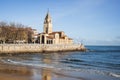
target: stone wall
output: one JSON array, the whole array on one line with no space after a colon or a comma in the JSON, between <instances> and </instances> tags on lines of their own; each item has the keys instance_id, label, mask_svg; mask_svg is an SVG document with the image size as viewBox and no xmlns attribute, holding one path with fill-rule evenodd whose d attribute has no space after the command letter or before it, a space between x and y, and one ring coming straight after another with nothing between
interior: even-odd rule
<instances>
[{"instance_id":1,"label":"stone wall","mask_svg":"<svg viewBox=\"0 0 120 80\"><path fill-rule=\"evenodd\" d=\"M85 50L85 49L84 45L73 44L71 45L60 45L46 44L47 45L43 44L45 45L39 44L0 44L0 53L17 53L32 52L53 52L62 51L66 51L81 50L81 51Z\"/></svg>"}]
</instances>

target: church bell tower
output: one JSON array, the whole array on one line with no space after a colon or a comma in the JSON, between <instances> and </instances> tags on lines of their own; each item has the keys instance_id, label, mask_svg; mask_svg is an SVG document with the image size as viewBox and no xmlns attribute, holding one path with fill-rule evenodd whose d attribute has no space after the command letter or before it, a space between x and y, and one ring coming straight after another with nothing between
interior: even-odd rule
<instances>
[{"instance_id":1,"label":"church bell tower","mask_svg":"<svg viewBox=\"0 0 120 80\"><path fill-rule=\"evenodd\" d=\"M50 34L48 33L52 33L52 23L51 18L49 12L50 11L48 11L44 21L44 29L43 27L44 33Z\"/></svg>"}]
</instances>

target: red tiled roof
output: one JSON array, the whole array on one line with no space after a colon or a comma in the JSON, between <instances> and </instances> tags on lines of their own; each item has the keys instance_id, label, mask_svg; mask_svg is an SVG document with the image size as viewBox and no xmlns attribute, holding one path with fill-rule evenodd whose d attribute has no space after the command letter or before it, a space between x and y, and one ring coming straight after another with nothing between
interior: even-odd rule
<instances>
[{"instance_id":1,"label":"red tiled roof","mask_svg":"<svg viewBox=\"0 0 120 80\"><path fill-rule=\"evenodd\" d=\"M56 34L56 33L60 34L64 31L58 31L54 32L48 34L51 35Z\"/></svg>"},{"instance_id":2,"label":"red tiled roof","mask_svg":"<svg viewBox=\"0 0 120 80\"><path fill-rule=\"evenodd\" d=\"M60 36L61 35L63 31L56 31L48 34L50 36L47 36L47 38L52 39L54 39L54 36L57 32ZM59 36L61 40L62 39L66 39L64 38L68 36L66 35L62 36L63 37ZM43 33L39 33L41 34L45 34L47 33L41 32ZM68 38L70 40L74 40L72 38Z\"/></svg>"},{"instance_id":3,"label":"red tiled roof","mask_svg":"<svg viewBox=\"0 0 120 80\"><path fill-rule=\"evenodd\" d=\"M53 36L47 36L47 38L51 39L55 39L54 38Z\"/></svg>"}]
</instances>

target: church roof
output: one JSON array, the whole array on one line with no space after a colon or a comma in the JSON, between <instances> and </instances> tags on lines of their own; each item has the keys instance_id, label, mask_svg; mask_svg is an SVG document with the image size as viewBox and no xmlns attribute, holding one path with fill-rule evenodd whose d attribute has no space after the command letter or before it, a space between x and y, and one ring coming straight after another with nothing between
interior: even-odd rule
<instances>
[{"instance_id":1,"label":"church roof","mask_svg":"<svg viewBox=\"0 0 120 80\"><path fill-rule=\"evenodd\" d=\"M53 36L47 36L47 38L51 39L55 39L54 38Z\"/></svg>"},{"instance_id":2,"label":"church roof","mask_svg":"<svg viewBox=\"0 0 120 80\"><path fill-rule=\"evenodd\" d=\"M51 22L51 17L49 13L49 11L48 11L45 18L44 23L45 23L48 22L46 23Z\"/></svg>"},{"instance_id":3,"label":"church roof","mask_svg":"<svg viewBox=\"0 0 120 80\"><path fill-rule=\"evenodd\" d=\"M57 33L60 34L64 31L57 31L55 32L49 33L49 35L53 35Z\"/></svg>"},{"instance_id":4,"label":"church roof","mask_svg":"<svg viewBox=\"0 0 120 80\"><path fill-rule=\"evenodd\" d=\"M46 19L51 19L51 17L48 11L47 14L45 18Z\"/></svg>"},{"instance_id":5,"label":"church roof","mask_svg":"<svg viewBox=\"0 0 120 80\"><path fill-rule=\"evenodd\" d=\"M64 37L60 37L60 39L65 39L65 35Z\"/></svg>"}]
</instances>

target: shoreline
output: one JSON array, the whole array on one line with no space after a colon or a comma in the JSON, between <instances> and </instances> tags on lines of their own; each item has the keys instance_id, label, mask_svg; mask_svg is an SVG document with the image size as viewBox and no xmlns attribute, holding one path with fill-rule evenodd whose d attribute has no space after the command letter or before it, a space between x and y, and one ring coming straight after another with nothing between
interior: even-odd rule
<instances>
[{"instance_id":1,"label":"shoreline","mask_svg":"<svg viewBox=\"0 0 120 80\"><path fill-rule=\"evenodd\" d=\"M84 50L70 50L72 51L68 50L70 51L51 51L47 52L49 51L44 52L46 51L42 52L12 52L0 53L0 56L12 55L13 53L13 55L20 54L46 54L59 53L59 54L63 52L65 53L72 52L87 52Z\"/></svg>"},{"instance_id":2,"label":"shoreline","mask_svg":"<svg viewBox=\"0 0 120 80\"><path fill-rule=\"evenodd\" d=\"M46 53L61 52L68 52L75 51L79 51L83 52L87 50L86 49L83 44L79 45L81 44L71 44L67 45L69 44L61 45L57 45L43 44L0 44L0 54L11 53Z\"/></svg>"},{"instance_id":3,"label":"shoreline","mask_svg":"<svg viewBox=\"0 0 120 80\"><path fill-rule=\"evenodd\" d=\"M17 54L8 54L0 55L0 80L98 80L96 79L103 80L119 80L119 74L112 71L109 72L108 69L101 70L100 67L94 68L93 67L97 65L99 64L94 64L97 60L101 62L103 61L101 57L101 61L97 58L99 57L98 55L100 54L100 56L103 55L105 55L100 53L96 54L90 54L86 52L84 56L84 52L79 52L79 51L77 52L71 52L73 53L67 52L64 53L60 52L51 54L32 53L34 54L29 53ZM87 67L86 63L87 63L90 62L88 65L88 68ZM92 61L94 65L94 66L89 66L89 65L92 65ZM85 61L87 60L85 59L89 60L90 57L91 61ZM95 57L98 56L95 60L93 57ZM108 66L109 64L109 59L108 61ZM93 59L94 60L96 61L94 63ZM90 67L92 68L90 69L89 67ZM109 55L108 53L107 56ZM82 66L83 63L83 68ZM106 64L107 66L107 63Z\"/></svg>"},{"instance_id":4,"label":"shoreline","mask_svg":"<svg viewBox=\"0 0 120 80\"><path fill-rule=\"evenodd\" d=\"M98 74L87 72L81 71L65 70L61 70L54 68L37 67L33 66L19 65L13 64L9 64L0 62L0 80L98 80L96 79L103 80L120 80L111 76L101 75L103 74Z\"/></svg>"}]
</instances>

